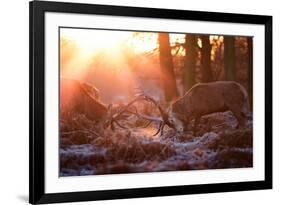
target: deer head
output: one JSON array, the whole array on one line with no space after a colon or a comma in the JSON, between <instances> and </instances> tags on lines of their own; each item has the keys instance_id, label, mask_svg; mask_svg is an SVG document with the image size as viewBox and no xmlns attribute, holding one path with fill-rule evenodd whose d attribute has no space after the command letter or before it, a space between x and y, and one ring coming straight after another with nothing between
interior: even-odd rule
<instances>
[{"instance_id":1,"label":"deer head","mask_svg":"<svg viewBox=\"0 0 281 205\"><path fill-rule=\"evenodd\" d=\"M167 120L170 125L170 127L174 128L178 134L182 133L184 132L185 124L187 121L187 119L185 115L181 114L178 113L173 110L174 104L170 104L167 110L167 116L168 116Z\"/></svg>"}]
</instances>

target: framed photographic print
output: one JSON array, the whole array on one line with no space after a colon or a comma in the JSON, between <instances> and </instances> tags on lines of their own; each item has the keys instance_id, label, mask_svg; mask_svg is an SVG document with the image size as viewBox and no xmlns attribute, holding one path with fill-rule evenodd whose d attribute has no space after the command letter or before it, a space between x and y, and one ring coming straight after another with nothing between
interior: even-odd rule
<instances>
[{"instance_id":1,"label":"framed photographic print","mask_svg":"<svg viewBox=\"0 0 281 205\"><path fill-rule=\"evenodd\" d=\"M265 189L272 189L272 16L191 11L68 3L32 1L30 5L30 203L34 204L128 198Z\"/></svg>"}]
</instances>

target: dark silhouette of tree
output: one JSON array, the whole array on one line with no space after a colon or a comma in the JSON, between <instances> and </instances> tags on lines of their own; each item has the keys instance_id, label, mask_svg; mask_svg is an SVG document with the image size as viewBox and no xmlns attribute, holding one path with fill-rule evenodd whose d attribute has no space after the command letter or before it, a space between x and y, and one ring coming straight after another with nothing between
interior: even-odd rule
<instances>
[{"instance_id":1,"label":"dark silhouette of tree","mask_svg":"<svg viewBox=\"0 0 281 205\"><path fill-rule=\"evenodd\" d=\"M209 82L213 81L213 78L211 68L211 61L210 57L211 53L211 47L209 37L209 35L201 35L200 37L202 42L201 55L201 68L202 82Z\"/></svg>"},{"instance_id":2,"label":"dark silhouette of tree","mask_svg":"<svg viewBox=\"0 0 281 205\"><path fill-rule=\"evenodd\" d=\"M195 77L196 59L196 48L197 44L196 40L197 40L196 36L191 34L186 34L185 37L185 42L184 46L185 50L184 67L184 80L183 78L184 84L184 90L187 91L195 84Z\"/></svg>"},{"instance_id":3,"label":"dark silhouette of tree","mask_svg":"<svg viewBox=\"0 0 281 205\"><path fill-rule=\"evenodd\" d=\"M225 76L227 80L235 80L236 78L236 66L235 61L236 63L235 54L235 37L231 36L225 36L224 39L224 60L225 72Z\"/></svg>"},{"instance_id":4,"label":"dark silhouette of tree","mask_svg":"<svg viewBox=\"0 0 281 205\"><path fill-rule=\"evenodd\" d=\"M171 53L170 41L168 33L159 33L158 35L159 47L160 65L162 72L162 80L165 96L166 101L170 101L174 99L178 96L178 91L176 85L176 80L174 71L173 66L173 61Z\"/></svg>"},{"instance_id":5,"label":"dark silhouette of tree","mask_svg":"<svg viewBox=\"0 0 281 205\"><path fill-rule=\"evenodd\" d=\"M248 56L248 90L250 105L251 110L253 107L253 41L252 37L248 37L247 40Z\"/></svg>"}]
</instances>

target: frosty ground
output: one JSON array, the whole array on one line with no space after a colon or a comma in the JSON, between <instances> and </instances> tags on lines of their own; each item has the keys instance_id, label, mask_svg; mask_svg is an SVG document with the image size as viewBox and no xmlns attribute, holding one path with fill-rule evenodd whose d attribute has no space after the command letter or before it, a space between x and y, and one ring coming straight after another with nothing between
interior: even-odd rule
<instances>
[{"instance_id":1,"label":"frosty ground","mask_svg":"<svg viewBox=\"0 0 281 205\"><path fill-rule=\"evenodd\" d=\"M236 128L237 122L231 112L226 112L222 113L215 113L201 118L196 136L190 130L181 135L176 135L173 129L166 127L162 136L152 136L158 126L154 124L146 128L140 128L122 129L116 127L114 131L108 128L104 132L102 136L95 132L97 129L92 122L83 115L76 114L65 120L61 120L60 125L60 176L72 176L125 173L149 172L166 171L191 170L253 167L253 142L252 123L250 119L247 127L242 129Z\"/></svg>"}]
</instances>

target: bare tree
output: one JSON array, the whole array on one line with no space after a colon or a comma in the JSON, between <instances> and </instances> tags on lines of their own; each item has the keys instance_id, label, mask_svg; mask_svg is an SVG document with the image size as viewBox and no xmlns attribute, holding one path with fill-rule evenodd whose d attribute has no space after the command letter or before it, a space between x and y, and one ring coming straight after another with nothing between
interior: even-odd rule
<instances>
[{"instance_id":1,"label":"bare tree","mask_svg":"<svg viewBox=\"0 0 281 205\"><path fill-rule=\"evenodd\" d=\"M253 107L253 41L252 37L248 37L247 40L248 56L248 89L249 99L251 110Z\"/></svg>"},{"instance_id":2,"label":"bare tree","mask_svg":"<svg viewBox=\"0 0 281 205\"><path fill-rule=\"evenodd\" d=\"M167 33L159 33L158 35L159 47L160 65L162 72L162 80L165 96L166 101L170 101L174 99L178 96L178 91L176 85L176 80L174 71L173 66L173 61L171 53L170 41L169 34Z\"/></svg>"},{"instance_id":3,"label":"bare tree","mask_svg":"<svg viewBox=\"0 0 281 205\"><path fill-rule=\"evenodd\" d=\"M200 37L202 41L201 56L201 66L202 82L209 82L213 81L213 78L211 68L211 61L210 57L211 53L211 47L209 37L209 35L201 35Z\"/></svg>"},{"instance_id":4,"label":"bare tree","mask_svg":"<svg viewBox=\"0 0 281 205\"><path fill-rule=\"evenodd\" d=\"M197 39L195 35L191 34L186 34L185 37L185 42L184 46L185 50L184 67L184 80L183 78L184 84L184 90L187 91L195 84L195 77L196 59L196 48L197 44L196 39Z\"/></svg>"},{"instance_id":5,"label":"bare tree","mask_svg":"<svg viewBox=\"0 0 281 205\"><path fill-rule=\"evenodd\" d=\"M225 76L227 80L235 80L236 78L236 66L235 61L236 63L235 56L235 38L232 36L225 36L224 39L224 57L225 75L227 76Z\"/></svg>"}]
</instances>

